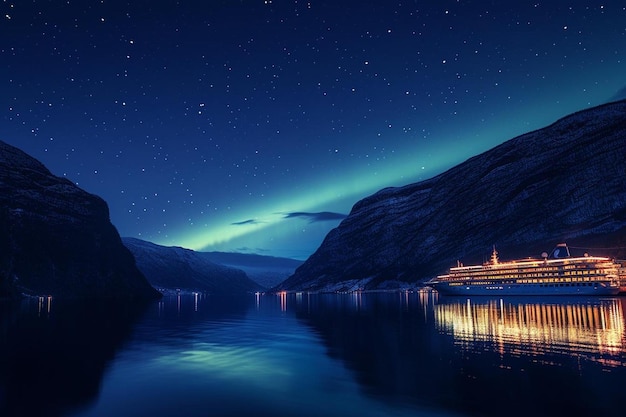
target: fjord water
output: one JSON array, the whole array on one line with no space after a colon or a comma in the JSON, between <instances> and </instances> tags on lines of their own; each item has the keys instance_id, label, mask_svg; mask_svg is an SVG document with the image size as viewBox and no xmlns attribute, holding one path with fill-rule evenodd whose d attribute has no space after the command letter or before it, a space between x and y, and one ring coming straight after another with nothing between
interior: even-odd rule
<instances>
[{"instance_id":1,"label":"fjord water","mask_svg":"<svg viewBox=\"0 0 626 417\"><path fill-rule=\"evenodd\" d=\"M0 305L0 415L5 416L394 416L557 416L561 415L626 416L622 403L626 371L626 307L624 298L448 298L425 292L251 295L228 299L197 294L171 296L147 305L98 302L69 302L45 298Z\"/></svg>"}]
</instances>

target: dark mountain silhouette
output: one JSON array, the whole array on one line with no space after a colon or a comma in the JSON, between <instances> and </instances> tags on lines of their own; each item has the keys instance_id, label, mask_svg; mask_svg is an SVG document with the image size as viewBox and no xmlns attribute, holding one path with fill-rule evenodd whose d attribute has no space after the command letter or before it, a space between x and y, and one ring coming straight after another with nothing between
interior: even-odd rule
<instances>
[{"instance_id":1,"label":"dark mountain silhouette","mask_svg":"<svg viewBox=\"0 0 626 417\"><path fill-rule=\"evenodd\" d=\"M545 128L514 138L431 179L397 188L386 188L358 202L345 220L328 234L320 247L279 289L296 290L335 290L359 288L380 288L396 285L398 281L416 282L444 272L459 259L466 264L487 260L493 244L497 246L501 259L535 256L563 241L574 247L588 248L590 253L625 258L626 236L626 101L618 101L575 113Z\"/></svg>"},{"instance_id":2,"label":"dark mountain silhouette","mask_svg":"<svg viewBox=\"0 0 626 417\"><path fill-rule=\"evenodd\" d=\"M136 266L132 255L124 246L115 227L110 223L108 206L102 199L84 191L68 180L53 175L40 162L14 147L0 141L0 296L16 297L22 294L70 297L156 297L160 294L149 284Z\"/></svg>"},{"instance_id":3,"label":"dark mountain silhouette","mask_svg":"<svg viewBox=\"0 0 626 417\"><path fill-rule=\"evenodd\" d=\"M265 288L270 288L274 287L289 277L304 262L296 259L242 253L220 252L198 252L202 256L215 263L243 270L248 276L251 279Z\"/></svg>"},{"instance_id":4,"label":"dark mountain silhouette","mask_svg":"<svg viewBox=\"0 0 626 417\"><path fill-rule=\"evenodd\" d=\"M250 279L244 271L212 262L204 253L178 247L166 247L134 238L124 238L123 241L126 246L134 255L138 266L153 286L164 289L177 289L191 291L207 292L217 294L229 294L251 292L263 289L260 285Z\"/></svg>"}]
</instances>

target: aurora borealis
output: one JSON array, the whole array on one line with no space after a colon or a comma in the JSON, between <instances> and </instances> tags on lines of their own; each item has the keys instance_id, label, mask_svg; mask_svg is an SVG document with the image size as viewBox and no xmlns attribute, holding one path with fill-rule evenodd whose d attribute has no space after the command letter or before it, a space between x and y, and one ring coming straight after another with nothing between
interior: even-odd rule
<instances>
[{"instance_id":1,"label":"aurora borealis","mask_svg":"<svg viewBox=\"0 0 626 417\"><path fill-rule=\"evenodd\" d=\"M425 179L517 135L542 127L567 114L625 96L626 6L620 1L493 2L489 1L396 2L372 1L67 1L37 1L0 1L0 86L0 138L42 161L55 175L64 176L108 201L111 219L121 235L195 249L239 251L305 259L358 200L386 186L398 186Z\"/></svg>"}]
</instances>

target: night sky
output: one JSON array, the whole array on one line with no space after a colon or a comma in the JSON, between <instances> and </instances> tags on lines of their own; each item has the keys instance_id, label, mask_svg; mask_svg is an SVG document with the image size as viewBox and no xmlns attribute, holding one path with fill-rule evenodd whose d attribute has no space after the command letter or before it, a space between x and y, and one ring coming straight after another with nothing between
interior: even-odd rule
<instances>
[{"instance_id":1,"label":"night sky","mask_svg":"<svg viewBox=\"0 0 626 417\"><path fill-rule=\"evenodd\" d=\"M305 259L358 200L386 186L399 186L423 180L519 134L544 127L563 115L626 96L626 4L621 1L331 1L232 0L228 1L113 0L79 1L0 0L0 138L39 159L56 175L63 176L108 201L111 220L121 235L200 250L238 251Z\"/></svg>"}]
</instances>

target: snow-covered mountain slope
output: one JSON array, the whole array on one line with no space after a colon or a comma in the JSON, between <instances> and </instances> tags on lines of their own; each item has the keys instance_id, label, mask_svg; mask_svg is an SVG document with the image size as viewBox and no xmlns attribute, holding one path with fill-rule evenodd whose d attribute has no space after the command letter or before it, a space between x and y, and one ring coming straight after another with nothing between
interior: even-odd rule
<instances>
[{"instance_id":1,"label":"snow-covered mountain slope","mask_svg":"<svg viewBox=\"0 0 626 417\"><path fill-rule=\"evenodd\" d=\"M200 252L195 252L191 250L178 247L167 247L134 238L124 238L123 241L126 246L134 255L138 266L153 286L164 289L176 289L207 292L217 294L233 294L251 292L259 290L262 286L251 280L244 271L212 262Z\"/></svg>"}]
</instances>

